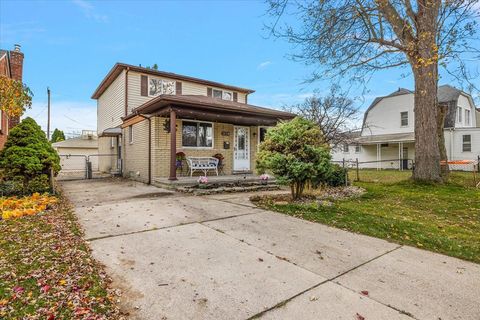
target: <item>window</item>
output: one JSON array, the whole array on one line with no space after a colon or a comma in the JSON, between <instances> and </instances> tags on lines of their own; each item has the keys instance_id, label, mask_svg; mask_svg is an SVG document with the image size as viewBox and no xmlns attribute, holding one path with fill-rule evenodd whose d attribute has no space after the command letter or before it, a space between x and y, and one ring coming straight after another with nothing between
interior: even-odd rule
<instances>
[{"instance_id":1,"label":"window","mask_svg":"<svg viewBox=\"0 0 480 320\"><path fill-rule=\"evenodd\" d=\"M355 153L360 153L361 149L361 146L359 145L355 145Z\"/></svg>"},{"instance_id":2,"label":"window","mask_svg":"<svg viewBox=\"0 0 480 320\"><path fill-rule=\"evenodd\" d=\"M463 135L463 139L462 150L464 152L471 152L471 135Z\"/></svg>"},{"instance_id":3,"label":"window","mask_svg":"<svg viewBox=\"0 0 480 320\"><path fill-rule=\"evenodd\" d=\"M265 139L268 128L264 127L259 127L259 143L260 143L264 141L265 141Z\"/></svg>"},{"instance_id":4,"label":"window","mask_svg":"<svg viewBox=\"0 0 480 320\"><path fill-rule=\"evenodd\" d=\"M343 143L343 151L344 153L348 153L349 151L349 145L345 143L344 145Z\"/></svg>"},{"instance_id":5,"label":"window","mask_svg":"<svg viewBox=\"0 0 480 320\"><path fill-rule=\"evenodd\" d=\"M114 148L115 146L115 137L111 137L111 148Z\"/></svg>"},{"instance_id":6,"label":"window","mask_svg":"<svg viewBox=\"0 0 480 320\"><path fill-rule=\"evenodd\" d=\"M462 110L459 106L457 109L458 118L458 122L461 123L462 121Z\"/></svg>"},{"instance_id":7,"label":"window","mask_svg":"<svg viewBox=\"0 0 480 320\"><path fill-rule=\"evenodd\" d=\"M470 110L465 110L465 123L466 125L470 125Z\"/></svg>"},{"instance_id":8,"label":"window","mask_svg":"<svg viewBox=\"0 0 480 320\"><path fill-rule=\"evenodd\" d=\"M213 97L217 99L227 100L232 101L233 94L232 93L232 92L225 91L214 89L213 90Z\"/></svg>"},{"instance_id":9,"label":"window","mask_svg":"<svg viewBox=\"0 0 480 320\"><path fill-rule=\"evenodd\" d=\"M127 128L129 128L128 134L129 142L131 145L133 142L133 125L131 125Z\"/></svg>"},{"instance_id":10,"label":"window","mask_svg":"<svg viewBox=\"0 0 480 320\"><path fill-rule=\"evenodd\" d=\"M176 92L175 81L169 81L156 78L153 78L149 77L149 85L148 92L149 96L157 96L161 94L165 94L174 95Z\"/></svg>"},{"instance_id":11,"label":"window","mask_svg":"<svg viewBox=\"0 0 480 320\"><path fill-rule=\"evenodd\" d=\"M401 112L401 126L404 127L408 126L408 112Z\"/></svg>"},{"instance_id":12,"label":"window","mask_svg":"<svg viewBox=\"0 0 480 320\"><path fill-rule=\"evenodd\" d=\"M196 122L184 121L182 124L182 146L187 147L200 147L211 148L213 145L213 127L212 123Z\"/></svg>"}]
</instances>

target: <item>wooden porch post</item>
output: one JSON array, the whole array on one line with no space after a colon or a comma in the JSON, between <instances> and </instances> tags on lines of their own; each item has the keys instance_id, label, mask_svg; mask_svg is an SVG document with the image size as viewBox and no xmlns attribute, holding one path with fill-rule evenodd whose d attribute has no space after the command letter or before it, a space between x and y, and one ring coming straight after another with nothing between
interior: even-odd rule
<instances>
[{"instance_id":1,"label":"wooden porch post","mask_svg":"<svg viewBox=\"0 0 480 320\"><path fill-rule=\"evenodd\" d=\"M170 111L170 173L169 180L177 180L176 173L176 114L175 112L172 108Z\"/></svg>"}]
</instances>

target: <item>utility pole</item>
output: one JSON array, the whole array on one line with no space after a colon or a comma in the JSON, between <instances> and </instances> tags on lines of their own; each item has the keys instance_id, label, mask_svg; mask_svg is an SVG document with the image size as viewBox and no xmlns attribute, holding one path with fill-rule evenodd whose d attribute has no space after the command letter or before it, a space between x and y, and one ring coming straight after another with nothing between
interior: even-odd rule
<instances>
[{"instance_id":1,"label":"utility pole","mask_svg":"<svg viewBox=\"0 0 480 320\"><path fill-rule=\"evenodd\" d=\"M48 86L47 88L48 104L48 112L47 129L47 140L50 140L50 90Z\"/></svg>"}]
</instances>

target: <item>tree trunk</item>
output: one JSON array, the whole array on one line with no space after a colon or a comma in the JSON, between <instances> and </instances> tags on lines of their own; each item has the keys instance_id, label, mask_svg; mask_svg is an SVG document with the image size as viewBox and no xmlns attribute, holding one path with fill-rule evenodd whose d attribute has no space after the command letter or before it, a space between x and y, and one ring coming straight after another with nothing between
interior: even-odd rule
<instances>
[{"instance_id":1,"label":"tree trunk","mask_svg":"<svg viewBox=\"0 0 480 320\"><path fill-rule=\"evenodd\" d=\"M415 48L410 58L415 81L414 111L415 115L415 168L413 174L413 179L417 181L434 182L440 182L441 180L439 141L437 129L437 120L439 113L437 94L438 80L438 48L436 44L436 26L439 9L440 1L420 0L416 22L417 26L417 41L411 44Z\"/></svg>"}]
</instances>

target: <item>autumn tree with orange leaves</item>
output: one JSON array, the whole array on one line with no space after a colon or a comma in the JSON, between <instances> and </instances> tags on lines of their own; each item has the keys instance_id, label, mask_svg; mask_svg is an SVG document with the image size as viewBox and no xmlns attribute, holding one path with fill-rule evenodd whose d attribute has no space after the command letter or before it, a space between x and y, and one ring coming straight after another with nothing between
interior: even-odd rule
<instances>
[{"instance_id":1,"label":"autumn tree with orange leaves","mask_svg":"<svg viewBox=\"0 0 480 320\"><path fill-rule=\"evenodd\" d=\"M31 90L24 84L20 81L15 80L4 76L0 76L0 109L6 113L10 117L18 117L22 115L26 109L31 107L32 103L32 98L33 94Z\"/></svg>"}]
</instances>

